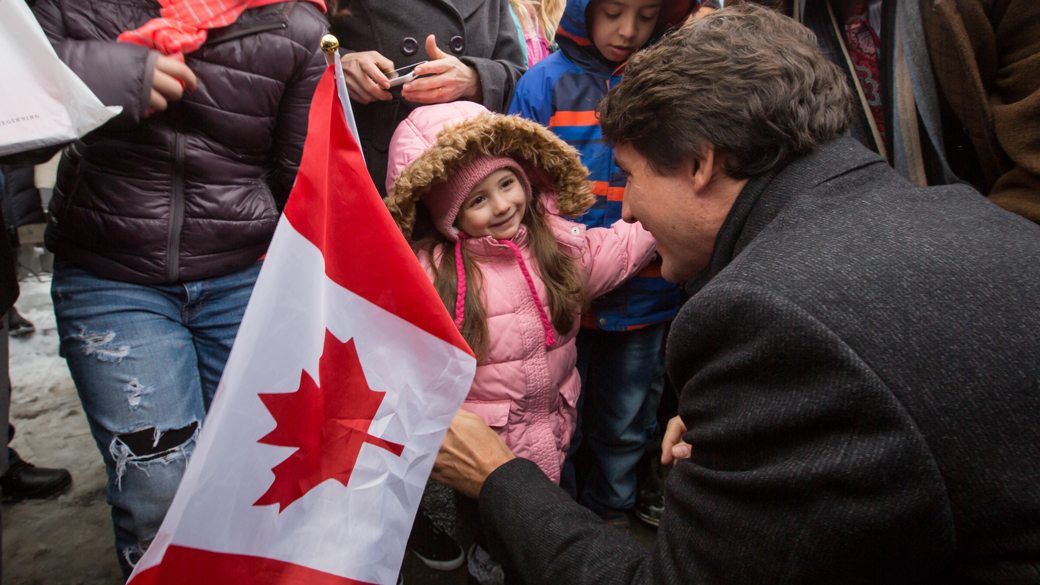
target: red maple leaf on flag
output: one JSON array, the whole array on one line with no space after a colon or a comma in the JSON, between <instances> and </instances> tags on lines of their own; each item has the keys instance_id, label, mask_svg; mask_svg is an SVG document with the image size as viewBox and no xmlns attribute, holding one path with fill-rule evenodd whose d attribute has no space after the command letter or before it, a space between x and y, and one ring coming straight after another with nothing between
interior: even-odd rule
<instances>
[{"instance_id":1,"label":"red maple leaf on flag","mask_svg":"<svg viewBox=\"0 0 1040 585\"><path fill-rule=\"evenodd\" d=\"M404 446L371 436L367 431L386 393L370 390L360 363L353 338L343 344L326 329L322 356L319 361L319 375L322 387L317 386L306 370L302 372L300 387L296 392L258 394L276 421L276 428L257 442L277 446L298 447L297 451L274 468L275 480L265 494L253 506L279 504L279 513L319 484L329 479L334 479L347 486L362 445L366 443L385 449L400 457Z\"/></svg>"}]
</instances>

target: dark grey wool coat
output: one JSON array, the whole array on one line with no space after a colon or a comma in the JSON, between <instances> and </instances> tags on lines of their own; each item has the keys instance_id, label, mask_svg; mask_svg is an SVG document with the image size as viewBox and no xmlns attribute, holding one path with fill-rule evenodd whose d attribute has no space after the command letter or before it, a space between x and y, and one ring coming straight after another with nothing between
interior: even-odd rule
<instances>
[{"instance_id":1,"label":"dark grey wool coat","mask_svg":"<svg viewBox=\"0 0 1040 585\"><path fill-rule=\"evenodd\" d=\"M839 139L794 162L774 176L756 177L745 186L717 237L706 285L685 305L672 326L667 348L668 372L681 392L680 409L693 455L675 466L666 485L666 506L655 547L647 551L569 500L528 462L517 459L497 469L485 483L478 502L492 551L530 583L735 583L1040 583L1040 227L993 205L968 186L916 189L853 139Z\"/></svg>"}]
</instances>

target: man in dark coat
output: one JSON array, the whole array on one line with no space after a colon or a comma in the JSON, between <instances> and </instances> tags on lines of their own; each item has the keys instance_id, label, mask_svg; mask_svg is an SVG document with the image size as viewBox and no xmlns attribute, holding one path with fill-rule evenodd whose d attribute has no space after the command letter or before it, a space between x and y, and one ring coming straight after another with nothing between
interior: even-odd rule
<instances>
[{"instance_id":1,"label":"man in dark coat","mask_svg":"<svg viewBox=\"0 0 1040 585\"><path fill-rule=\"evenodd\" d=\"M854 139L840 137L847 130L852 96L839 70L821 54L810 31L770 10L751 6L725 9L685 28L628 64L626 77L600 106L604 134L616 141L618 163L628 174L625 218L642 222L658 241L665 278L680 282L700 273L700 288L675 319L667 344L668 373L680 392L680 414L665 437L666 459L679 458L666 484L666 505L655 546L646 550L574 504L529 462L515 458L480 421L460 413L446 437L433 476L477 498L491 552L527 583L1036 583L1040 577L1040 316L1035 306L1040 286L1040 227L993 204L967 185L917 189Z\"/></svg>"}]
</instances>

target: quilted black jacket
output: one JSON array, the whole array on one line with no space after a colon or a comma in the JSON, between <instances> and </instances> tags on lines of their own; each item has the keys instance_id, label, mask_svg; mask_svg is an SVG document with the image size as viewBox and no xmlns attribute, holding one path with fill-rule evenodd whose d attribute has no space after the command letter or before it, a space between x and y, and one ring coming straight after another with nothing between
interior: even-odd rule
<instances>
[{"instance_id":1,"label":"quilted black jacket","mask_svg":"<svg viewBox=\"0 0 1040 585\"><path fill-rule=\"evenodd\" d=\"M33 9L60 57L106 105L123 106L122 114L65 150L50 210L47 245L59 258L109 279L146 284L199 280L233 273L258 260L265 252L297 172L306 133L310 98L326 66L318 44L328 25L319 9L309 2L280 3L246 11L232 26L210 31L206 44L186 56L186 63L198 77L198 88L162 112L145 118L156 53L143 47L113 41L124 30L135 29L160 13L156 0L40 0Z\"/></svg>"}]
</instances>

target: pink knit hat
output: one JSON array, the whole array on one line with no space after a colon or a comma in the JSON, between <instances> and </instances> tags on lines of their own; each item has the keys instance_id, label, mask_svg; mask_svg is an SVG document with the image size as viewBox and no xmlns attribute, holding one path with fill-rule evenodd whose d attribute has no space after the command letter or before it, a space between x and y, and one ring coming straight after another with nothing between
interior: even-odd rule
<instances>
[{"instance_id":1,"label":"pink knit hat","mask_svg":"<svg viewBox=\"0 0 1040 585\"><path fill-rule=\"evenodd\" d=\"M429 209L436 228L451 241L458 241L457 230L453 226L462 205L474 187L495 171L504 168L512 169L525 190L526 199L530 202L532 195L530 183L520 164L510 157L504 156L481 155L458 169L447 181L435 184L429 191L422 195L422 200Z\"/></svg>"}]
</instances>

